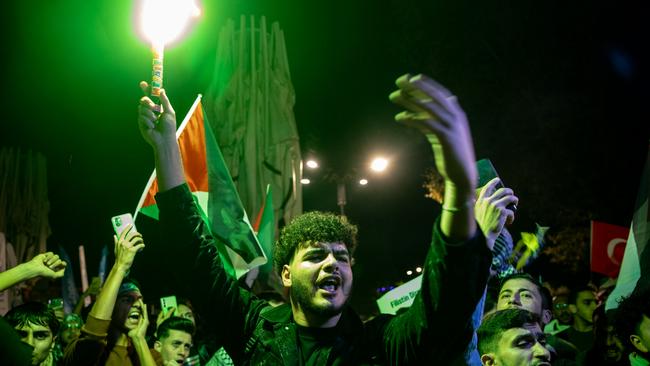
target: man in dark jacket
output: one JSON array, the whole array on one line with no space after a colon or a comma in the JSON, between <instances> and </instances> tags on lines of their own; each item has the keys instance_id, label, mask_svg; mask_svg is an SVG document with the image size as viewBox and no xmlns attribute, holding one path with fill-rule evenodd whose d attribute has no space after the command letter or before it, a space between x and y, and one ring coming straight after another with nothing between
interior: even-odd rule
<instances>
[{"instance_id":1,"label":"man in dark jacket","mask_svg":"<svg viewBox=\"0 0 650 366\"><path fill-rule=\"evenodd\" d=\"M182 163L175 137L175 113L164 91L161 95L162 113L158 115L150 98L144 96L140 102L138 123L144 139L153 147L160 193L156 196L162 226L169 230L168 238L183 249L175 251L176 265L194 267L185 273L194 290L192 301L216 316L212 322L215 333L236 364L275 365L374 364L442 364L462 353L472 335L471 315L485 288L491 261L491 252L474 219L474 194L477 178L474 153L468 122L455 97L443 87L427 77L405 75L397 80L398 90L391 94L390 99L408 110L396 115L396 121L422 130L432 145L437 169L445 179L445 196L442 214L435 224L430 249L425 261L422 289L409 310L395 317L380 316L364 324L347 305L352 287L351 259L356 240L356 228L343 219L330 214L308 213L293 220L282 232L275 250L275 266L290 297L290 303L274 308L253 296L228 277L216 252L215 242L201 216L185 182ZM140 84L146 92L147 86L144 82Z\"/></svg>"}]
</instances>

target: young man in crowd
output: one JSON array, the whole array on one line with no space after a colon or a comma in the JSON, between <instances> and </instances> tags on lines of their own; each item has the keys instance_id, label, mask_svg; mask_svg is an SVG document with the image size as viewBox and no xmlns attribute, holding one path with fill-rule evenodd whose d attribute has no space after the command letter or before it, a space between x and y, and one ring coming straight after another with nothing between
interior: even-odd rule
<instances>
[{"instance_id":1,"label":"young man in crowd","mask_svg":"<svg viewBox=\"0 0 650 366\"><path fill-rule=\"evenodd\" d=\"M195 327L191 320L179 317L173 316L164 321L158 326L152 354L157 364L162 364L166 366L175 364L182 365L188 357L193 343L193 336L195 332Z\"/></svg>"},{"instance_id":2,"label":"young man in crowd","mask_svg":"<svg viewBox=\"0 0 650 366\"><path fill-rule=\"evenodd\" d=\"M551 303L552 303L550 292L531 276L525 273L517 273L507 277L502 280L497 300L496 311L515 308L527 310L539 317L542 328L551 321L552 317ZM547 343L554 356L554 360L560 360L569 364L577 359L577 349L571 344L553 335L547 335Z\"/></svg>"},{"instance_id":3,"label":"young man in crowd","mask_svg":"<svg viewBox=\"0 0 650 366\"><path fill-rule=\"evenodd\" d=\"M595 290L589 286L581 286L572 291L569 297L569 309L573 316L573 321L572 326L561 332L556 335L572 344L581 352L585 352L592 348L594 342L593 321L593 314L598 304L595 294Z\"/></svg>"},{"instance_id":4,"label":"young man in crowd","mask_svg":"<svg viewBox=\"0 0 650 366\"><path fill-rule=\"evenodd\" d=\"M49 309L47 305L37 302L31 302L13 308L5 315L5 319L18 333L23 342L33 347L31 366L50 366L54 365L54 357L52 351L55 345L55 340L58 333L60 324L53 311Z\"/></svg>"},{"instance_id":5,"label":"young man in crowd","mask_svg":"<svg viewBox=\"0 0 650 366\"><path fill-rule=\"evenodd\" d=\"M562 293L553 297L553 317L552 321L545 326L544 331L547 334L556 334L560 332L569 328L573 322L573 316L569 308L569 293Z\"/></svg>"},{"instance_id":6,"label":"young man in crowd","mask_svg":"<svg viewBox=\"0 0 650 366\"><path fill-rule=\"evenodd\" d=\"M143 302L142 295L136 282L126 277L133 263L136 253L145 247L142 236L129 225L121 234L119 238L115 237L115 262L82 328L81 336L65 350L64 365L104 365L111 366L123 365L128 366L132 365L151 366L155 364L145 338L148 322L146 306Z\"/></svg>"},{"instance_id":7,"label":"young man in crowd","mask_svg":"<svg viewBox=\"0 0 650 366\"><path fill-rule=\"evenodd\" d=\"M183 273L191 276L186 283L193 283L197 297L192 302L211 311L216 318L210 323L236 364L362 364L444 364L464 351L472 335L470 318L485 288L491 260L490 248L474 220L474 199L477 177L473 147L467 120L455 97L443 87L427 77L405 75L397 80L398 91L391 94L391 100L408 109L395 117L398 122L420 129L431 142L437 169L445 179L445 198L441 217L435 223L431 247L426 259L421 291L410 308L396 317L380 316L364 324L347 305L352 289L352 257L356 243L356 228L343 218L324 213L308 213L298 217L283 229L275 249L274 263L289 294L289 304L273 307L253 296L228 277L216 253L214 241L200 215L186 185L178 146L175 138L176 120L174 111L164 90L161 95L162 113L156 115L154 103L147 96L141 99L138 121L143 138L153 147L160 193L157 197L161 224L172 232L168 234L176 250L175 264L189 269Z\"/></svg>"},{"instance_id":8,"label":"young man in crowd","mask_svg":"<svg viewBox=\"0 0 650 366\"><path fill-rule=\"evenodd\" d=\"M33 278L40 277L55 279L63 277L64 271L67 264L52 252L47 252L36 255L29 261L18 265L1 273L0 274L0 292L5 290L17 284ZM34 347L20 341L23 337L19 338L11 328L15 328L15 324L24 322L20 321L8 324L6 319L0 319L0 350L0 364L14 364L18 365L23 364L29 364L30 360L41 359L41 352ZM42 324L49 324L48 321L43 321L41 326L46 327ZM43 315L42 320L50 316ZM54 338L56 333L52 333Z\"/></svg>"},{"instance_id":9,"label":"young man in crowd","mask_svg":"<svg viewBox=\"0 0 650 366\"><path fill-rule=\"evenodd\" d=\"M623 341L626 348L630 351L629 360L631 366L646 366L650 365L650 290L635 292L621 302L616 312L615 326L617 335Z\"/></svg>"},{"instance_id":10,"label":"young man in crowd","mask_svg":"<svg viewBox=\"0 0 650 366\"><path fill-rule=\"evenodd\" d=\"M478 347L481 359L482 365L487 366L551 366L551 354L546 345L546 337L541 328L538 316L524 309L513 308L494 312L485 316L478 331Z\"/></svg>"}]
</instances>

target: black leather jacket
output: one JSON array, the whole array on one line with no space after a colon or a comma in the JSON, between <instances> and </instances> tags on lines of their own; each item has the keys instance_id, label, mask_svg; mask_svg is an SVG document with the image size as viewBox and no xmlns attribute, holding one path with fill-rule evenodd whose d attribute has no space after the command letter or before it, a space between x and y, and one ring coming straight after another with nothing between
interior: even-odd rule
<instances>
[{"instance_id":1,"label":"black leather jacket","mask_svg":"<svg viewBox=\"0 0 650 366\"><path fill-rule=\"evenodd\" d=\"M323 351L316 364L323 365L427 364L444 365L463 352L472 336L471 315L485 288L492 256L486 245L482 233L477 229L475 237L469 241L457 244L446 243L440 231L438 219L435 225L430 249L425 262L422 288L409 310L397 316L379 316L363 324L351 309L345 309L337 328L336 341ZM171 244L169 255L183 271L177 273L186 276L187 293L201 314L207 314L206 324L223 345L237 365L300 365L296 327L292 319L290 305L273 308L244 289L227 276L216 250L219 240L211 235L196 206L186 184L156 195L160 216L160 222L166 233L166 239Z\"/></svg>"}]
</instances>

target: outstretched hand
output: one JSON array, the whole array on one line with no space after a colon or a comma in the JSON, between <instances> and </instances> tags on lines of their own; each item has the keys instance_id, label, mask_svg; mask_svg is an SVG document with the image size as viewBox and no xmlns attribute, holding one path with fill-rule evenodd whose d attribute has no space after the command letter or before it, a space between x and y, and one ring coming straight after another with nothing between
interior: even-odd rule
<instances>
[{"instance_id":1,"label":"outstretched hand","mask_svg":"<svg viewBox=\"0 0 650 366\"><path fill-rule=\"evenodd\" d=\"M39 254L26 263L29 266L30 270L38 276L54 279L63 277L66 266L66 262L60 259L59 256L51 252L47 252L45 253Z\"/></svg>"},{"instance_id":2,"label":"outstretched hand","mask_svg":"<svg viewBox=\"0 0 650 366\"><path fill-rule=\"evenodd\" d=\"M89 286L85 292L84 291L83 296L97 296L101 291L102 286L102 282L100 277L93 277Z\"/></svg>"},{"instance_id":3,"label":"outstretched hand","mask_svg":"<svg viewBox=\"0 0 650 366\"><path fill-rule=\"evenodd\" d=\"M475 217L487 241L488 248L492 250L494 243L506 224L511 224L514 220L515 216L515 212L508 208L508 205L518 203L518 197L515 196L512 189L503 187L498 188L499 183L501 182L499 178L494 178L485 185L480 191L475 204Z\"/></svg>"},{"instance_id":4,"label":"outstretched hand","mask_svg":"<svg viewBox=\"0 0 650 366\"><path fill-rule=\"evenodd\" d=\"M136 254L145 247L145 245L141 234L133 229L133 224L128 224L119 237L114 235L116 265L127 272L131 267Z\"/></svg>"},{"instance_id":5,"label":"outstretched hand","mask_svg":"<svg viewBox=\"0 0 650 366\"><path fill-rule=\"evenodd\" d=\"M140 87L145 95L140 99L140 103L138 109L138 125L141 133L145 141L155 148L161 146L170 141L175 141L176 123L176 117L175 112L164 89L161 89L160 99L161 105L157 105L148 97L149 85L144 81L140 81ZM162 113L157 112L162 108Z\"/></svg>"},{"instance_id":6,"label":"outstretched hand","mask_svg":"<svg viewBox=\"0 0 650 366\"><path fill-rule=\"evenodd\" d=\"M407 109L395 116L396 121L408 126L416 128L423 132L429 139L433 147L437 169L448 183L451 182L463 191L469 191L474 189L477 175L476 171L473 145L468 122L465 114L454 95L443 86L424 75L412 76L406 73L395 81L399 89L390 94L389 100Z\"/></svg>"}]
</instances>

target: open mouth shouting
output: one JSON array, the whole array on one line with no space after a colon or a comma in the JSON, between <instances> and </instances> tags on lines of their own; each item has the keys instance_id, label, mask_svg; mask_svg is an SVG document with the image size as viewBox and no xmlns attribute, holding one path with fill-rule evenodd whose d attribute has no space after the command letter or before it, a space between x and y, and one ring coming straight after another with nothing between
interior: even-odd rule
<instances>
[{"instance_id":1,"label":"open mouth shouting","mask_svg":"<svg viewBox=\"0 0 650 366\"><path fill-rule=\"evenodd\" d=\"M326 293L326 294L335 295L338 289L340 288L342 280L340 276L333 275L327 276L319 281L317 283L318 288Z\"/></svg>"},{"instance_id":2,"label":"open mouth shouting","mask_svg":"<svg viewBox=\"0 0 650 366\"><path fill-rule=\"evenodd\" d=\"M129 312L127 318L129 322L135 322L135 323L139 322L140 319L142 315L140 308L136 307L132 307L132 308Z\"/></svg>"}]
</instances>

